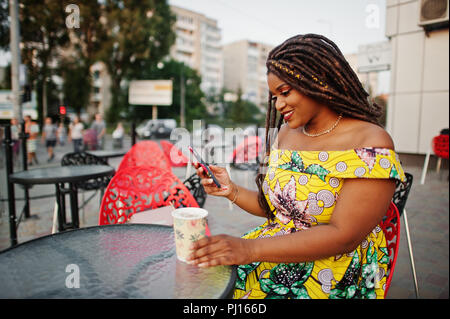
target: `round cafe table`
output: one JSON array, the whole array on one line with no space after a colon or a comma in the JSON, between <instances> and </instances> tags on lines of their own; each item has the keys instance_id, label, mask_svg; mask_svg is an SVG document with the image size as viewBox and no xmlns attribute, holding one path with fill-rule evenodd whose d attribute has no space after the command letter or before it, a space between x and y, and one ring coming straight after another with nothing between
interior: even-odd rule
<instances>
[{"instance_id":1,"label":"round cafe table","mask_svg":"<svg viewBox=\"0 0 450 319\"><path fill-rule=\"evenodd\" d=\"M106 165L79 165L77 166L70 166L48 167L27 170L14 173L9 176L9 180L13 183L25 185L50 184L55 184L55 194L58 207L58 215L59 231L79 227L78 202L78 183L85 181L114 175L115 171L113 167ZM65 200L65 195L69 195L70 199L71 215L72 219L70 223L66 223ZM68 183L68 188L64 185Z\"/></svg>"},{"instance_id":2,"label":"round cafe table","mask_svg":"<svg viewBox=\"0 0 450 319\"><path fill-rule=\"evenodd\" d=\"M202 268L179 261L176 257L173 228L167 226L143 224L117 224L76 229L42 237L17 245L0 253L0 298L145 298L171 299L222 298L231 297L236 277L236 268L228 266Z\"/></svg>"},{"instance_id":3,"label":"round cafe table","mask_svg":"<svg viewBox=\"0 0 450 319\"><path fill-rule=\"evenodd\" d=\"M119 157L124 156L127 152L127 151L123 149L120 149L116 150L87 150L86 153L105 159L108 163L108 159L111 158Z\"/></svg>"}]
</instances>

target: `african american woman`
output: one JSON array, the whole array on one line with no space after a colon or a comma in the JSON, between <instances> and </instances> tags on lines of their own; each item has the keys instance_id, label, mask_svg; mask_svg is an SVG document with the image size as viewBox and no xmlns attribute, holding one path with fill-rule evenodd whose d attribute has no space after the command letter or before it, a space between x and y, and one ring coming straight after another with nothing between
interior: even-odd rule
<instances>
[{"instance_id":1,"label":"african american woman","mask_svg":"<svg viewBox=\"0 0 450 319\"><path fill-rule=\"evenodd\" d=\"M232 182L225 168L217 166L210 166L222 186L218 189L195 162L197 171L208 194L225 197L249 213L266 218L266 222L240 238L224 235L207 237L192 244L190 262L201 267L221 265L238 265L238 276L235 287L234 298L384 298L388 257L386 240L379 224L389 207L395 188L395 178L404 181L405 177L390 135L377 123L382 111L370 98L339 49L331 40L316 34L294 36L273 49L267 59L269 98L266 119L265 156L256 179L258 191L252 191ZM274 138L270 133L273 129L278 133Z\"/></svg>"}]
</instances>

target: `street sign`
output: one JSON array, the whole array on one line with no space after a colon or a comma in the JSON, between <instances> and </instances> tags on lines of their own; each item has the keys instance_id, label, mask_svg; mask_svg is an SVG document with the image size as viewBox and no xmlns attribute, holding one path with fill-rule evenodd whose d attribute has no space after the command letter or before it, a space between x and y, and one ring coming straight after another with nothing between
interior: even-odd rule
<instances>
[{"instance_id":1,"label":"street sign","mask_svg":"<svg viewBox=\"0 0 450 319\"><path fill-rule=\"evenodd\" d=\"M391 63L391 46L389 41L385 41L383 42L373 43L366 45L362 45L358 47L358 72L363 73L381 71L389 70Z\"/></svg>"},{"instance_id":2,"label":"street sign","mask_svg":"<svg viewBox=\"0 0 450 319\"><path fill-rule=\"evenodd\" d=\"M10 119L14 117L14 109L12 91L10 90L0 90L0 119ZM30 115L33 119L37 119L38 114L37 113L37 106L36 95L35 91L31 91L31 99L22 103L23 112L23 116Z\"/></svg>"},{"instance_id":3,"label":"street sign","mask_svg":"<svg viewBox=\"0 0 450 319\"><path fill-rule=\"evenodd\" d=\"M129 91L129 104L134 105L150 105L154 106L159 105L172 105L172 88L173 90L172 80L136 80L130 82Z\"/></svg>"}]
</instances>

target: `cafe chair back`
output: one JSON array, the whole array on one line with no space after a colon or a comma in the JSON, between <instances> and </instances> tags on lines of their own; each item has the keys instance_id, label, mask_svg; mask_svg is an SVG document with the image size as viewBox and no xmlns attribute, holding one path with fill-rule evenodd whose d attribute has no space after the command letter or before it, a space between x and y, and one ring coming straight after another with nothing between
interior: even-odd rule
<instances>
[{"instance_id":1,"label":"cafe chair back","mask_svg":"<svg viewBox=\"0 0 450 319\"><path fill-rule=\"evenodd\" d=\"M399 244L400 240L400 218L398 210L394 203L391 201L387 212L380 224L380 226L385 236L389 257L387 272L387 279L385 285L385 298L387 294L390 287L395 268L396 263L398 255Z\"/></svg>"},{"instance_id":2,"label":"cafe chair back","mask_svg":"<svg viewBox=\"0 0 450 319\"><path fill-rule=\"evenodd\" d=\"M118 167L118 171L126 167L135 167L149 165L161 168L165 170L171 171L171 165L168 159L159 146L157 142L151 141L146 140L144 141L140 141L133 145L132 147L124 156Z\"/></svg>"},{"instance_id":3,"label":"cafe chair back","mask_svg":"<svg viewBox=\"0 0 450 319\"><path fill-rule=\"evenodd\" d=\"M170 171L164 170L158 166L142 166L126 167L118 171L111 180L104 194L100 209L99 221L99 225L126 223L132 215L142 211L171 205L175 208L184 207L200 207L184 184Z\"/></svg>"},{"instance_id":4,"label":"cafe chair back","mask_svg":"<svg viewBox=\"0 0 450 319\"><path fill-rule=\"evenodd\" d=\"M103 194L103 190L107 187L112 177L110 176L105 176L81 182L76 183L77 188L83 192L81 192L82 198L82 204L79 208L82 216L82 221L85 222L85 218L84 209L85 205L92 200L100 189L100 200ZM72 152L64 155L61 160L61 165L64 166L91 165L108 165L107 160L85 152ZM96 191L86 200L85 200L83 191L92 191L92 190Z\"/></svg>"},{"instance_id":5,"label":"cafe chair back","mask_svg":"<svg viewBox=\"0 0 450 319\"><path fill-rule=\"evenodd\" d=\"M449 159L449 134L440 134L440 135L433 137L430 147L426 154L423 169L422 168L421 184L425 184L425 179L427 172L429 160L432 150L437 158L436 172L439 173L442 159Z\"/></svg>"},{"instance_id":6,"label":"cafe chair back","mask_svg":"<svg viewBox=\"0 0 450 319\"><path fill-rule=\"evenodd\" d=\"M419 292L416 273L415 269L415 265L412 246L411 241L408 221L406 209L406 203L412 186L413 180L413 175L405 172L406 182L401 182L400 180L396 180L396 187L395 192L393 198L393 202L398 209L400 216L403 216L403 218L405 229L411 266L415 288L416 298L419 298Z\"/></svg>"},{"instance_id":7,"label":"cafe chair back","mask_svg":"<svg viewBox=\"0 0 450 319\"><path fill-rule=\"evenodd\" d=\"M165 155L173 167L185 167L189 164L189 159L185 156L181 150L171 143L165 140L161 140L160 143L162 149Z\"/></svg>"},{"instance_id":8,"label":"cafe chair back","mask_svg":"<svg viewBox=\"0 0 450 319\"><path fill-rule=\"evenodd\" d=\"M61 165L64 166L89 165L108 165L107 161L104 159L85 152L74 152L65 154L61 160ZM78 189L87 190L97 190L106 187L109 183L111 176L108 176L77 183Z\"/></svg>"},{"instance_id":9,"label":"cafe chair back","mask_svg":"<svg viewBox=\"0 0 450 319\"><path fill-rule=\"evenodd\" d=\"M206 191L204 190L203 186L200 182L200 177L195 173L194 173L187 179L183 182L183 183L191 193L200 207L203 207L206 201L207 195Z\"/></svg>"},{"instance_id":10,"label":"cafe chair back","mask_svg":"<svg viewBox=\"0 0 450 319\"><path fill-rule=\"evenodd\" d=\"M234 168L245 170L257 170L259 161L259 154L262 150L262 141L260 137L256 136L246 136L244 141L239 144L233 152L231 161Z\"/></svg>"}]
</instances>

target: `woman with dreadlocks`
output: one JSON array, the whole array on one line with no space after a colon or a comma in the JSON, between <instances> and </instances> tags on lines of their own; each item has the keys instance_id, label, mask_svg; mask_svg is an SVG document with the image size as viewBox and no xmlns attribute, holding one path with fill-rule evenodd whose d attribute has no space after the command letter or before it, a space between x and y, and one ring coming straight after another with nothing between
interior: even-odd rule
<instances>
[{"instance_id":1,"label":"woman with dreadlocks","mask_svg":"<svg viewBox=\"0 0 450 319\"><path fill-rule=\"evenodd\" d=\"M238 275L234 294L234 298L384 298L388 256L385 236L378 225L387 211L395 189L395 179L404 180L404 174L390 136L376 121L381 114L380 107L371 101L357 77L335 44L323 36L312 34L294 36L273 49L267 58L269 97L266 121L266 155L256 179L259 192L254 192L232 182L225 169L218 166L210 166L223 187L217 188L196 163L197 171L208 194L225 197L249 213L268 218L265 223L240 238L222 235L204 238L193 244L190 262L202 267L221 265L238 265ZM277 129L278 135L272 140L271 129Z\"/></svg>"}]
</instances>

